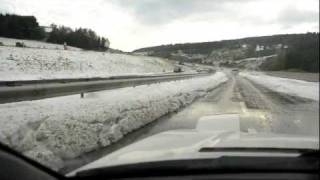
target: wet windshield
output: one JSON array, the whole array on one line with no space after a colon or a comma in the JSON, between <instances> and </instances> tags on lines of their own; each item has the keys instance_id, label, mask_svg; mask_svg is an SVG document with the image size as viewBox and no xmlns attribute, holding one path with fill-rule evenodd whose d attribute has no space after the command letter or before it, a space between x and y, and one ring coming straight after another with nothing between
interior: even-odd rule
<instances>
[{"instance_id":1,"label":"wet windshield","mask_svg":"<svg viewBox=\"0 0 320 180\"><path fill-rule=\"evenodd\" d=\"M0 142L54 170L64 174L97 160L93 166L110 166L135 162L193 158L202 156L201 149L207 149L214 157L228 153L226 149L241 151L242 148L287 149L318 149L319 142L319 0L287 0L283 1L269 0L218 1L212 0L144 0L140 1L120 0L81 0L77 1L47 0L18 0L14 1L0 0ZM220 148L218 153L214 151L213 147Z\"/></svg>"}]
</instances>

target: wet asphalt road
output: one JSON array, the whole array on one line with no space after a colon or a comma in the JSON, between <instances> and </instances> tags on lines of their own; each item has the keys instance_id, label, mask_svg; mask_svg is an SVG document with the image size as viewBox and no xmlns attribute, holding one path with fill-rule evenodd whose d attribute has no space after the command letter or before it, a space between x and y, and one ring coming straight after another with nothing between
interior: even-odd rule
<instances>
[{"instance_id":1,"label":"wet asphalt road","mask_svg":"<svg viewBox=\"0 0 320 180\"><path fill-rule=\"evenodd\" d=\"M161 118L150 124L128 135L118 142L106 148L89 153L81 157L66 162L66 167L62 172L66 172L103 156L134 142L161 132L177 129L194 129L200 117L208 115L235 113L240 114L240 130L244 132L252 131L307 135L314 136L319 136L319 103L313 101L295 97L291 97L286 95L273 92L265 88L259 86L240 76L236 73L228 72L229 81L221 85L203 97L176 113L171 114Z\"/></svg>"},{"instance_id":2,"label":"wet asphalt road","mask_svg":"<svg viewBox=\"0 0 320 180\"><path fill-rule=\"evenodd\" d=\"M240 114L240 130L246 132L251 130L259 132L269 132L291 134L318 136L319 134L319 106L318 102L300 98L287 96L287 95L276 93L257 85L242 77L232 73L229 73L230 80L226 83L212 91L205 96L179 112L167 118L157 122L144 133L141 138L147 137L164 131L178 129L194 129L200 117L208 115L235 113Z\"/></svg>"}]
</instances>

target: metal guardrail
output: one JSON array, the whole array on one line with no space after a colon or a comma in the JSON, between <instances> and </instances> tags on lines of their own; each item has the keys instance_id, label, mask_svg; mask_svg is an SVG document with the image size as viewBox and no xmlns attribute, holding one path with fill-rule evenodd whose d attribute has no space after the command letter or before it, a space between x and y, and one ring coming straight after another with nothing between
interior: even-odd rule
<instances>
[{"instance_id":1,"label":"metal guardrail","mask_svg":"<svg viewBox=\"0 0 320 180\"><path fill-rule=\"evenodd\" d=\"M62 96L76 94L81 94L82 97L84 93L105 90L107 90L128 87L132 87L142 85L146 85L155 83L171 81L204 76L212 74L210 73L202 73L192 74L181 73L177 74L157 75L150 75L146 76L142 75L124 76L117 76L105 78L91 78L69 79L38 80L22 81L4 81L0 82L0 103L5 103L22 101L29 100L34 100L52 97Z\"/></svg>"}]
</instances>

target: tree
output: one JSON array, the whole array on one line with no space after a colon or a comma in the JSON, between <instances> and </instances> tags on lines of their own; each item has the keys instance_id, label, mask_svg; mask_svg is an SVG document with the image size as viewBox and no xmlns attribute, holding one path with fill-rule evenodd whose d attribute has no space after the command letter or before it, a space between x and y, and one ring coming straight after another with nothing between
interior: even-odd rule
<instances>
[{"instance_id":1,"label":"tree","mask_svg":"<svg viewBox=\"0 0 320 180\"><path fill-rule=\"evenodd\" d=\"M22 16L7 14L0 14L0 36L12 38L25 39L41 40L45 37L45 33L43 28L40 27L35 17L33 16Z\"/></svg>"},{"instance_id":2,"label":"tree","mask_svg":"<svg viewBox=\"0 0 320 180\"><path fill-rule=\"evenodd\" d=\"M107 49L107 47L105 47L106 39L102 37L99 37L93 30L84 28L80 28L73 30L72 29L68 27L62 26L51 25L52 29L51 34L50 32L49 37L46 41L54 43L63 44L65 41L68 45L90 50L99 50L103 51Z\"/></svg>"}]
</instances>

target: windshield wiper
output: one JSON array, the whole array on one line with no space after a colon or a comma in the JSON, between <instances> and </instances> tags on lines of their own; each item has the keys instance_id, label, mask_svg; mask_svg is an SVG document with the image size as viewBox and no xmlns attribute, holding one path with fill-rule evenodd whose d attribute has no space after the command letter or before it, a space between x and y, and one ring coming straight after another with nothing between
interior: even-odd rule
<instances>
[{"instance_id":1,"label":"windshield wiper","mask_svg":"<svg viewBox=\"0 0 320 180\"><path fill-rule=\"evenodd\" d=\"M301 155L299 156L306 157L315 157L320 158L320 150L315 150L313 151L309 151L301 153Z\"/></svg>"},{"instance_id":2,"label":"windshield wiper","mask_svg":"<svg viewBox=\"0 0 320 180\"><path fill-rule=\"evenodd\" d=\"M122 165L85 170L76 173L76 178L97 177L142 177L159 176L184 175L205 174L232 173L255 172L296 172L317 173L319 170L320 160L316 157L305 157L301 156L293 157L278 157L244 156L223 156L218 158L204 159L174 160L164 161L148 162L132 164Z\"/></svg>"},{"instance_id":3,"label":"windshield wiper","mask_svg":"<svg viewBox=\"0 0 320 180\"><path fill-rule=\"evenodd\" d=\"M260 147L254 148L256 147L251 148L253 147L204 147L200 149L199 152L238 152L243 153L241 152L260 153L294 153L302 155L302 154L306 154L310 153L311 154L315 154L319 153L319 150L313 149L301 149L283 148L279 148L269 147L271 148Z\"/></svg>"}]
</instances>

